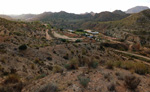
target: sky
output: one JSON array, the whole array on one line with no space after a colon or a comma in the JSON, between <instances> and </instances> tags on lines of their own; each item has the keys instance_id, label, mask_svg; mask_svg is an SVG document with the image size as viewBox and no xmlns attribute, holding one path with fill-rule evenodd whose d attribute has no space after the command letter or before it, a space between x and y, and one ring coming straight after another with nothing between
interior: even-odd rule
<instances>
[{"instance_id":1,"label":"sky","mask_svg":"<svg viewBox=\"0 0 150 92\"><path fill-rule=\"evenodd\" d=\"M79 14L82 13L89 12L94 11L92 12L98 13L104 11L109 11L120 10L125 11L130 8L137 6L146 6L150 7L150 0L1 0L0 7L0 14L29 14L27 13L35 14L39 14L45 12L53 12L66 11L66 12Z\"/></svg>"}]
</instances>

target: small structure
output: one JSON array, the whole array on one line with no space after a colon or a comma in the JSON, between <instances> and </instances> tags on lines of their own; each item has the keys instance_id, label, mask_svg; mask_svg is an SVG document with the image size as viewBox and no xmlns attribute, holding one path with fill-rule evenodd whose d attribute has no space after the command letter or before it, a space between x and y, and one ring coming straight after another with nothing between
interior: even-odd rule
<instances>
[{"instance_id":1,"label":"small structure","mask_svg":"<svg viewBox=\"0 0 150 92\"><path fill-rule=\"evenodd\" d=\"M74 32L74 30L67 30L70 32Z\"/></svg>"},{"instance_id":2,"label":"small structure","mask_svg":"<svg viewBox=\"0 0 150 92\"><path fill-rule=\"evenodd\" d=\"M89 38L93 38L95 36L86 36Z\"/></svg>"},{"instance_id":3,"label":"small structure","mask_svg":"<svg viewBox=\"0 0 150 92\"><path fill-rule=\"evenodd\" d=\"M86 32L90 34L96 35L100 33L99 32L90 30L83 30Z\"/></svg>"},{"instance_id":4,"label":"small structure","mask_svg":"<svg viewBox=\"0 0 150 92\"><path fill-rule=\"evenodd\" d=\"M89 32L94 35L100 34L99 33L99 32Z\"/></svg>"},{"instance_id":5,"label":"small structure","mask_svg":"<svg viewBox=\"0 0 150 92\"><path fill-rule=\"evenodd\" d=\"M86 30L83 30L88 33L92 32L92 30L88 30L90 29Z\"/></svg>"}]
</instances>

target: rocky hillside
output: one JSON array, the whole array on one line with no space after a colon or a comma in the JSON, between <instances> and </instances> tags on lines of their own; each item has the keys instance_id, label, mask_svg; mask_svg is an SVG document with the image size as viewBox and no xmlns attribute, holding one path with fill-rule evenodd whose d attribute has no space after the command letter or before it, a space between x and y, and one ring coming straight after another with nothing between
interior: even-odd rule
<instances>
[{"instance_id":1,"label":"rocky hillside","mask_svg":"<svg viewBox=\"0 0 150 92\"><path fill-rule=\"evenodd\" d=\"M133 36L134 34L135 36L140 38L141 40L140 44L149 44L149 34L150 26L149 28L150 22L150 10L145 10L139 13L133 14L121 20L117 21L102 22L96 23L92 22L94 23L89 23L83 24L83 26L87 26L89 29L93 29L98 30L103 33L107 34L107 35L119 38L127 39L125 38L129 35Z\"/></svg>"},{"instance_id":2,"label":"rocky hillside","mask_svg":"<svg viewBox=\"0 0 150 92\"><path fill-rule=\"evenodd\" d=\"M150 58L147 56L150 56L149 49L148 47L146 51L141 54L143 55L138 55L135 53L129 52L130 48L134 48L133 51L138 50L142 52L144 50L140 48L140 44L133 45L141 41L139 34L135 34L134 31L139 33L142 25L146 30L149 22L149 9L138 14L134 14L127 17L121 20L105 22L93 22L95 21L86 22L88 26L92 29L99 30L105 34L98 34L92 38L82 35L83 31L81 30L72 33L65 30L60 30L60 28L52 27L48 24L39 22L20 22L12 21L0 18L0 92L150 92ZM60 17L62 16L65 20L69 19L67 23L76 23L81 22L83 18L88 19L92 15L82 15L66 14L66 12L61 12L61 16L49 13L55 19L63 20ZM108 12L102 13L107 16L104 18L108 19L110 14L116 17L123 14L123 13L119 11L115 11L116 14ZM101 15L95 13L95 20L100 21ZM71 36L74 41L69 40ZM145 34L141 37L146 37ZM130 26L128 22L132 24ZM118 42L118 38L120 37ZM124 36L125 40L123 38Z\"/></svg>"}]
</instances>

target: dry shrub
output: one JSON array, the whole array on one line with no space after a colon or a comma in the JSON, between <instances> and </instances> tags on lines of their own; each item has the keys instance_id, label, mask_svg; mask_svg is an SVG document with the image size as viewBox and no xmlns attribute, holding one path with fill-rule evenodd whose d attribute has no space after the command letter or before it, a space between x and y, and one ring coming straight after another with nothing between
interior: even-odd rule
<instances>
[{"instance_id":1,"label":"dry shrub","mask_svg":"<svg viewBox=\"0 0 150 92\"><path fill-rule=\"evenodd\" d=\"M74 69L78 69L79 65L79 63L78 59L74 57L74 58L70 60L68 64L65 64L65 68L69 70Z\"/></svg>"},{"instance_id":2,"label":"dry shrub","mask_svg":"<svg viewBox=\"0 0 150 92\"><path fill-rule=\"evenodd\" d=\"M110 61L106 62L106 68L111 69L115 68L114 67L114 62L113 61Z\"/></svg>"},{"instance_id":3,"label":"dry shrub","mask_svg":"<svg viewBox=\"0 0 150 92\"><path fill-rule=\"evenodd\" d=\"M127 75L129 76L125 76L125 81L124 79L125 83L125 84L127 87L128 88L132 90L135 90L137 88L141 81L140 79L132 75Z\"/></svg>"},{"instance_id":4,"label":"dry shrub","mask_svg":"<svg viewBox=\"0 0 150 92\"><path fill-rule=\"evenodd\" d=\"M90 78L88 78L84 76L79 75L78 78L78 79L80 83L83 87L87 87L89 82L90 82Z\"/></svg>"},{"instance_id":5,"label":"dry shrub","mask_svg":"<svg viewBox=\"0 0 150 92\"><path fill-rule=\"evenodd\" d=\"M9 75L4 81L4 84L15 83L21 82L20 81L20 80L19 76L15 74L13 74Z\"/></svg>"},{"instance_id":6,"label":"dry shrub","mask_svg":"<svg viewBox=\"0 0 150 92\"><path fill-rule=\"evenodd\" d=\"M58 86L56 84L52 83L48 83L48 84L43 85L45 86L39 87L41 88L34 92L57 92L58 90Z\"/></svg>"},{"instance_id":7,"label":"dry shrub","mask_svg":"<svg viewBox=\"0 0 150 92\"><path fill-rule=\"evenodd\" d=\"M36 58L33 62L36 64L43 65L45 63L42 61L38 58Z\"/></svg>"},{"instance_id":8,"label":"dry shrub","mask_svg":"<svg viewBox=\"0 0 150 92\"><path fill-rule=\"evenodd\" d=\"M135 63L134 67L134 71L139 74L142 75L144 75L150 72L148 71L150 70L148 66L143 63L137 62L139 63Z\"/></svg>"},{"instance_id":9,"label":"dry shrub","mask_svg":"<svg viewBox=\"0 0 150 92\"><path fill-rule=\"evenodd\" d=\"M125 61L126 62L122 61L117 61L113 63L115 64L114 65L119 68L122 68L128 70L132 70L136 73L142 75L144 75L150 73L150 69L149 66L143 63L139 62L135 62L131 61L133 62Z\"/></svg>"},{"instance_id":10,"label":"dry shrub","mask_svg":"<svg viewBox=\"0 0 150 92\"><path fill-rule=\"evenodd\" d=\"M26 84L21 82L13 84L11 84L0 86L0 92L21 92L21 91Z\"/></svg>"},{"instance_id":11,"label":"dry shrub","mask_svg":"<svg viewBox=\"0 0 150 92\"><path fill-rule=\"evenodd\" d=\"M55 65L53 68L53 72L56 73L63 73L63 68L59 65Z\"/></svg>"}]
</instances>

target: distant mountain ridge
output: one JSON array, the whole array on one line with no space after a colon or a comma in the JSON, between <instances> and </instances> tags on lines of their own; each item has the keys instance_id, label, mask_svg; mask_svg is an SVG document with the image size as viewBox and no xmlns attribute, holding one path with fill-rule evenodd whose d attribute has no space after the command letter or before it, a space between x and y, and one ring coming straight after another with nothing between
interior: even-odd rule
<instances>
[{"instance_id":1,"label":"distant mountain ridge","mask_svg":"<svg viewBox=\"0 0 150 92\"><path fill-rule=\"evenodd\" d=\"M134 13L138 13L144 10L149 9L150 9L149 7L145 6L137 6L132 8L131 8L126 11L126 13L131 13L129 14Z\"/></svg>"},{"instance_id":2,"label":"distant mountain ridge","mask_svg":"<svg viewBox=\"0 0 150 92\"><path fill-rule=\"evenodd\" d=\"M96 23L94 22L90 22L82 24L86 27L85 28L89 27L87 28L89 29L102 30L116 28L126 28L136 30L142 30L142 29L146 30L150 30L150 26L149 28L150 22L150 9L146 10L143 11L138 13L132 14L120 20L112 21L105 21ZM93 26L90 26L91 25Z\"/></svg>"},{"instance_id":3,"label":"distant mountain ridge","mask_svg":"<svg viewBox=\"0 0 150 92\"><path fill-rule=\"evenodd\" d=\"M59 28L70 29L75 29L82 28L82 24L89 22L91 23L92 22L97 22L112 21L119 20L124 18L130 15L120 10L117 10L113 12L104 11L106 12L96 13L92 12L83 14L80 14L68 13L64 11L56 12L43 12L45 13L34 15L36 14L30 14L14 15L9 16L13 19L25 21L40 21L46 23L48 23L55 27Z\"/></svg>"},{"instance_id":4,"label":"distant mountain ridge","mask_svg":"<svg viewBox=\"0 0 150 92\"><path fill-rule=\"evenodd\" d=\"M10 15L10 17L12 17L14 19L27 20L29 20L36 16L36 14L23 14L21 15Z\"/></svg>"},{"instance_id":5,"label":"distant mountain ridge","mask_svg":"<svg viewBox=\"0 0 150 92\"><path fill-rule=\"evenodd\" d=\"M9 16L5 15L0 15L0 18L3 18L9 20L13 20L13 18Z\"/></svg>"},{"instance_id":6,"label":"distant mountain ridge","mask_svg":"<svg viewBox=\"0 0 150 92\"><path fill-rule=\"evenodd\" d=\"M123 12L120 10L121 11L117 10L119 11L110 12L106 11L107 12L95 13L90 13L80 14L68 13L63 11L54 13L50 12L47 12L37 15L30 20L31 21L39 21L49 23L53 26L58 27L56 28L75 29L82 28L82 24L88 22L96 22L109 21L113 21L122 19L130 15Z\"/></svg>"},{"instance_id":7,"label":"distant mountain ridge","mask_svg":"<svg viewBox=\"0 0 150 92\"><path fill-rule=\"evenodd\" d=\"M10 16L15 19L19 19L25 21L39 21L45 23L47 23L54 27L66 29L84 29L89 28L93 29L95 26L95 28L100 28L101 24L99 27L96 26L100 23L98 22L104 22L117 21L128 18L128 16L132 16L132 12L131 14L127 14L127 13L120 10L116 10L112 12L106 11L98 13L91 12L89 13L80 14L68 13L64 11L56 12L46 12L39 14L35 15L37 14L25 14L13 16ZM148 9L148 7L142 6L139 6L132 8L127 11L130 12L128 11L137 12L144 10L144 9ZM133 21L130 20L131 21L126 24L131 24ZM139 19L136 20L138 21L140 20L140 16ZM133 22L137 23L136 21ZM121 22L124 23L126 22ZM118 25L120 25L119 23Z\"/></svg>"}]
</instances>

